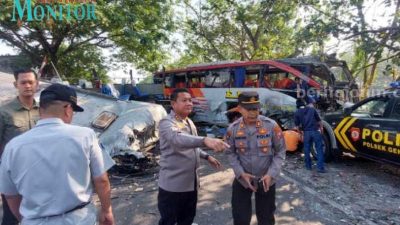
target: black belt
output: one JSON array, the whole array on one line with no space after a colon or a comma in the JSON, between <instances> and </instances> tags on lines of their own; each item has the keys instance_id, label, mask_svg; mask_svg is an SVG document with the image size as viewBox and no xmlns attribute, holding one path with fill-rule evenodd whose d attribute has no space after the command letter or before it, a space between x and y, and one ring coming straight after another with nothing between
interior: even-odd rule
<instances>
[{"instance_id":1,"label":"black belt","mask_svg":"<svg viewBox=\"0 0 400 225\"><path fill-rule=\"evenodd\" d=\"M75 207L61 214L55 215L45 216L45 218L60 216L66 214L70 213L76 210L81 209L88 205L89 204L91 203L89 202L84 202L86 203L82 203L82 204Z\"/></svg>"},{"instance_id":2,"label":"black belt","mask_svg":"<svg viewBox=\"0 0 400 225\"><path fill-rule=\"evenodd\" d=\"M65 212L64 214L66 214L72 212L76 210L81 209L88 205L90 202L86 202L82 204L77 206L74 208Z\"/></svg>"}]
</instances>

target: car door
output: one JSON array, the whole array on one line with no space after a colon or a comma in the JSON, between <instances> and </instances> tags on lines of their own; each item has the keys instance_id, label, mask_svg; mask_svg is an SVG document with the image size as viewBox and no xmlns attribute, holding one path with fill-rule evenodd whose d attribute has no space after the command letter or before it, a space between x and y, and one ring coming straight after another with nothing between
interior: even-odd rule
<instances>
[{"instance_id":1,"label":"car door","mask_svg":"<svg viewBox=\"0 0 400 225\"><path fill-rule=\"evenodd\" d=\"M352 107L351 115L344 118L335 129L335 134L339 142L344 149L364 157L379 161L395 163L396 164L400 164L400 142L399 135L400 119L392 114L397 103L399 104L398 109L400 109L400 105L395 98L382 96L371 98Z\"/></svg>"},{"instance_id":2,"label":"car door","mask_svg":"<svg viewBox=\"0 0 400 225\"><path fill-rule=\"evenodd\" d=\"M397 97L393 99L393 102L388 109L388 113L386 121L387 122L383 124L383 129L389 132L390 132L391 139L394 139L392 144L388 148L388 152L390 153L389 157L389 161L398 165L400 165L400 97Z\"/></svg>"}]
</instances>

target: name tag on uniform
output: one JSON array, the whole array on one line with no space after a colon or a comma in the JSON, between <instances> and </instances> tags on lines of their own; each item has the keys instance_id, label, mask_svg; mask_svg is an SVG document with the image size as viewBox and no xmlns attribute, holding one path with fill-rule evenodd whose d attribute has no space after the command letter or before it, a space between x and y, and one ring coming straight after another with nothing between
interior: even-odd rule
<instances>
[{"instance_id":1,"label":"name tag on uniform","mask_svg":"<svg viewBox=\"0 0 400 225\"><path fill-rule=\"evenodd\" d=\"M259 139L263 138L267 138L270 137L270 134L266 134L262 135L257 135L258 140Z\"/></svg>"},{"instance_id":2,"label":"name tag on uniform","mask_svg":"<svg viewBox=\"0 0 400 225\"><path fill-rule=\"evenodd\" d=\"M240 137L236 136L235 139L237 140L246 139L246 137L242 136L238 136Z\"/></svg>"}]
</instances>

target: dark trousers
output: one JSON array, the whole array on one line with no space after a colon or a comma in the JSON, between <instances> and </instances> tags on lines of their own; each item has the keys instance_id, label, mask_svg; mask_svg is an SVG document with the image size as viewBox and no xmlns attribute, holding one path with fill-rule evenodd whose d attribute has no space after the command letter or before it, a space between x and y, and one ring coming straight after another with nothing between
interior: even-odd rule
<instances>
[{"instance_id":1,"label":"dark trousers","mask_svg":"<svg viewBox=\"0 0 400 225\"><path fill-rule=\"evenodd\" d=\"M1 225L18 225L19 223L17 219L11 211L6 200L4 195L2 193L1 195L3 210L3 217Z\"/></svg>"},{"instance_id":2,"label":"dark trousers","mask_svg":"<svg viewBox=\"0 0 400 225\"><path fill-rule=\"evenodd\" d=\"M244 187L235 179L232 185L232 213L233 217L234 225L250 225L251 218L252 214L252 205L251 198L253 193L251 190ZM255 194L255 204L257 220L259 225L271 225L275 224L275 220L274 213L276 208L275 203L275 184L270 187L268 192L264 192L262 185L259 185L257 192Z\"/></svg>"},{"instance_id":3,"label":"dark trousers","mask_svg":"<svg viewBox=\"0 0 400 225\"><path fill-rule=\"evenodd\" d=\"M196 214L197 198L197 191L183 192L170 192L159 188L158 199L158 208L160 213L161 219L160 217L159 225L191 225L193 222Z\"/></svg>"}]
</instances>

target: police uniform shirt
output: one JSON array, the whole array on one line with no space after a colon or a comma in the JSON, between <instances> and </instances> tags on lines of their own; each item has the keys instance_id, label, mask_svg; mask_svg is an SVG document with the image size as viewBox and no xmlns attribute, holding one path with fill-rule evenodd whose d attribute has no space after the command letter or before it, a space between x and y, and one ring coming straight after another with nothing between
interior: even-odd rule
<instances>
[{"instance_id":1,"label":"police uniform shirt","mask_svg":"<svg viewBox=\"0 0 400 225\"><path fill-rule=\"evenodd\" d=\"M246 127L242 118L237 120L229 126L226 136L226 139L230 147L226 152L229 158L230 164L233 169L236 178L245 188L249 186L240 178L241 174L245 172L254 175L258 179L266 175L272 176L272 184L275 182L280 173L282 164L285 158L286 148L281 129L276 122L264 116L259 115L255 126Z\"/></svg>"},{"instance_id":2,"label":"police uniform shirt","mask_svg":"<svg viewBox=\"0 0 400 225\"><path fill-rule=\"evenodd\" d=\"M34 127L35 124L39 118L39 109L38 105L35 100L31 110L23 106L17 97L11 101L0 107L0 156L5 145L13 138Z\"/></svg>"},{"instance_id":3,"label":"police uniform shirt","mask_svg":"<svg viewBox=\"0 0 400 225\"><path fill-rule=\"evenodd\" d=\"M101 150L96 135L92 129L66 124L61 119L55 118L44 119L39 120L37 125L32 129L11 140L6 146L3 156L3 160L0 166L0 192L6 195L22 195L22 200L20 208L20 212L24 219L32 219L55 215L59 215L80 205L90 201L93 191L92 182L94 177L100 176L113 166L114 162L108 154Z\"/></svg>"},{"instance_id":4,"label":"police uniform shirt","mask_svg":"<svg viewBox=\"0 0 400 225\"><path fill-rule=\"evenodd\" d=\"M188 118L180 120L172 110L169 115L161 120L159 124L160 148L161 155L160 158L159 187L167 191L174 192L186 192L193 191L198 188L198 181L197 170L199 166L200 157L202 158L206 158L207 154L198 147L205 147L204 141L204 137L197 136L197 131L192 121ZM195 188L195 182L197 179L197 185Z\"/></svg>"}]
</instances>

